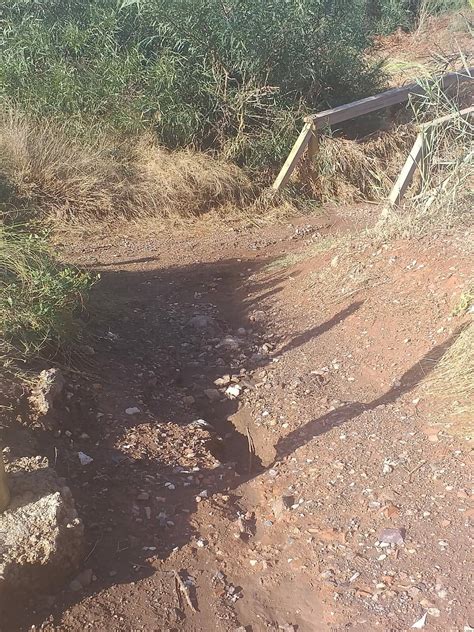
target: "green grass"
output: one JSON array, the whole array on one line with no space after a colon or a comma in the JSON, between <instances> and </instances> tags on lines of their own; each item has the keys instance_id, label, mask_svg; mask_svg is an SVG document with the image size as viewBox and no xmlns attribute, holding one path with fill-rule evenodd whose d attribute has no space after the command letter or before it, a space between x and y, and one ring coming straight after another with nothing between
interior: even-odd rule
<instances>
[{"instance_id":1,"label":"green grass","mask_svg":"<svg viewBox=\"0 0 474 632\"><path fill-rule=\"evenodd\" d=\"M181 0L175 3L168 0L61 0L19 0L6 3L0 18L3 34L1 41L0 94L34 115L60 118L76 129L91 134L96 126L121 134L134 134L152 128L161 143L170 148L192 146L201 149L217 149L233 160L253 165L280 161L291 146L301 115L309 111L346 102L379 90L384 84L379 65L368 60L365 52L371 41L371 33L376 32L366 0L353 0L350 8L341 0L313 0L257 2L250 0Z\"/></svg>"},{"instance_id":2,"label":"green grass","mask_svg":"<svg viewBox=\"0 0 474 632\"><path fill-rule=\"evenodd\" d=\"M76 318L93 280L91 276L74 268L60 265L49 248L45 236L23 226L9 227L0 224L0 357L5 368L15 361L29 359L43 355L53 355L70 343L78 332L78 322Z\"/></svg>"}]
</instances>

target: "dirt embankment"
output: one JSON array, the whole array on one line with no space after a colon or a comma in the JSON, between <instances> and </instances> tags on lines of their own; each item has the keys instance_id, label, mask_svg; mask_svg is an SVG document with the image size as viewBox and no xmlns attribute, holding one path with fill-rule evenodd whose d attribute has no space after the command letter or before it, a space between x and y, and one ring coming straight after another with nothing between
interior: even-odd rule
<instances>
[{"instance_id":1,"label":"dirt embankment","mask_svg":"<svg viewBox=\"0 0 474 632\"><path fill-rule=\"evenodd\" d=\"M344 630L405 630L426 614L427 630L460 630L469 625L468 523L472 516L468 488L468 444L463 436L453 436L438 406L424 393L422 382L450 346L464 320L451 317L453 303L467 280L470 264L453 239L433 242L400 243L352 252L327 250L336 221L323 217L272 228L245 230L231 228L144 238L136 234L90 238L86 246L69 240L61 245L70 260L102 273L92 306L94 336L81 372L68 375L63 409L57 412L55 435L38 434L36 447L67 477L86 529L87 547L83 565L87 582L41 598L20 612L12 612L4 630L26 630L33 623L45 630L238 630ZM10 430L8 460L22 455ZM81 465L78 451L94 459ZM361 207L351 217L365 217Z\"/></svg>"}]
</instances>

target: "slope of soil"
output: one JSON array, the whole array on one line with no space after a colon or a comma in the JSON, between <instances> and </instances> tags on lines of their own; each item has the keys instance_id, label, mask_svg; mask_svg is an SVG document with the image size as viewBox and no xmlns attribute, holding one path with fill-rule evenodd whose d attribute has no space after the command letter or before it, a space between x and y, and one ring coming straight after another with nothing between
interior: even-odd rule
<instances>
[{"instance_id":1,"label":"slope of soil","mask_svg":"<svg viewBox=\"0 0 474 632\"><path fill-rule=\"evenodd\" d=\"M129 227L127 235L90 237L86 246L67 240L61 245L68 259L101 273L93 299L94 336L82 371L69 374L65 408L58 414L59 432L40 440L43 452L67 478L86 528L88 547L84 565L89 580L11 614L2 630L27 630L32 623L44 630L209 630L286 631L406 630L426 613L426 630L469 630L469 540L468 441L448 433L449 425L419 386L452 342L463 321L451 317L452 307L470 272L470 263L453 238L424 242L400 242L379 248L326 250L339 219L320 217L264 229L219 228L143 237ZM343 226L356 232L374 209L356 208ZM89 465L80 465L78 450L94 458ZM12 442L9 459L19 456L20 449Z\"/></svg>"}]
</instances>

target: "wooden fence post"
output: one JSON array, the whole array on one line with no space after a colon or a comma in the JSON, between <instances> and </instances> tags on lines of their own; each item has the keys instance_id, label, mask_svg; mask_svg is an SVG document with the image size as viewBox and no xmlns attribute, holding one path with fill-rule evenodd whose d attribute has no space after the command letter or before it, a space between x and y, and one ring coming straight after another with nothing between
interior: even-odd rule
<instances>
[{"instance_id":1,"label":"wooden fence post","mask_svg":"<svg viewBox=\"0 0 474 632\"><path fill-rule=\"evenodd\" d=\"M273 184L273 189L278 192L288 181L296 165L306 149L313 134L313 124L306 122L299 136L285 162L276 179Z\"/></svg>"},{"instance_id":2,"label":"wooden fence post","mask_svg":"<svg viewBox=\"0 0 474 632\"><path fill-rule=\"evenodd\" d=\"M417 136L414 144L405 163L389 196L389 202L391 205L395 205L399 204L404 194L411 182L414 173L417 167L422 163L425 144L425 131L420 131Z\"/></svg>"},{"instance_id":3,"label":"wooden fence post","mask_svg":"<svg viewBox=\"0 0 474 632\"><path fill-rule=\"evenodd\" d=\"M298 138L273 184L273 189L278 191L285 186L308 145L308 154L311 159L317 150L317 139L312 140L315 132L323 126L329 126L407 101L411 95L421 95L426 92L422 85L412 84L393 89L321 112L306 117L304 126ZM464 81L473 80L474 76L474 68L467 68L463 71L449 73L438 79L440 86L443 90Z\"/></svg>"},{"instance_id":4,"label":"wooden fence post","mask_svg":"<svg viewBox=\"0 0 474 632\"><path fill-rule=\"evenodd\" d=\"M419 131L414 144L393 188L390 193L388 200L391 205L398 205L403 197L412 180L415 171L418 166L422 180L422 187L426 182L430 159L432 133L435 127L451 121L457 118L468 117L474 114L474 105L461 110L428 122L419 126Z\"/></svg>"}]
</instances>

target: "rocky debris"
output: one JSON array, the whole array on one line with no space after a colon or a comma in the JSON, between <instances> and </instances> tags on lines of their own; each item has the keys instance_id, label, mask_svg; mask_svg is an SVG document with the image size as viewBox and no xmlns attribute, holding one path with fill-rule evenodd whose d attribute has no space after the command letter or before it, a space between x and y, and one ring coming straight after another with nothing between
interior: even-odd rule
<instances>
[{"instance_id":1,"label":"rocky debris","mask_svg":"<svg viewBox=\"0 0 474 632\"><path fill-rule=\"evenodd\" d=\"M238 398L241 392L242 388L240 385L231 385L226 389L225 394L229 399L234 399Z\"/></svg>"},{"instance_id":2,"label":"rocky debris","mask_svg":"<svg viewBox=\"0 0 474 632\"><path fill-rule=\"evenodd\" d=\"M34 416L36 419L41 416L45 416L53 408L54 402L61 393L65 384L65 380L60 370L55 368L51 368L40 372L38 380L32 389L28 400Z\"/></svg>"},{"instance_id":3,"label":"rocky debris","mask_svg":"<svg viewBox=\"0 0 474 632\"><path fill-rule=\"evenodd\" d=\"M215 432L215 430L213 426L209 423L203 419L199 419L192 422L188 425L191 428L199 428L207 430L211 432Z\"/></svg>"},{"instance_id":4,"label":"rocky debris","mask_svg":"<svg viewBox=\"0 0 474 632\"><path fill-rule=\"evenodd\" d=\"M189 326L201 332L204 332L212 336L216 336L222 333L221 327L217 321L212 317L208 315L202 314L197 314L191 318L188 322Z\"/></svg>"},{"instance_id":5,"label":"rocky debris","mask_svg":"<svg viewBox=\"0 0 474 632\"><path fill-rule=\"evenodd\" d=\"M228 386L231 382L231 376L227 374L221 377L214 380L214 384L218 387Z\"/></svg>"},{"instance_id":6,"label":"rocky debris","mask_svg":"<svg viewBox=\"0 0 474 632\"><path fill-rule=\"evenodd\" d=\"M238 351L242 345L242 341L238 338L230 335L226 335L216 346L217 349L222 348L229 351Z\"/></svg>"},{"instance_id":7,"label":"rocky debris","mask_svg":"<svg viewBox=\"0 0 474 632\"><path fill-rule=\"evenodd\" d=\"M293 495L283 495L275 500L272 504L272 510L274 515L277 519L282 516L285 512L290 510L294 504L295 500Z\"/></svg>"},{"instance_id":8,"label":"rocky debris","mask_svg":"<svg viewBox=\"0 0 474 632\"><path fill-rule=\"evenodd\" d=\"M227 581L227 576L221 571L217 571L212 580L213 585L217 585L222 584L224 589L224 597L231 603L235 603L239 599L243 597L242 589Z\"/></svg>"},{"instance_id":9,"label":"rocky debris","mask_svg":"<svg viewBox=\"0 0 474 632\"><path fill-rule=\"evenodd\" d=\"M239 514L237 521L236 521L239 532L238 532L237 536L246 541L255 534L255 515L249 511L244 514Z\"/></svg>"},{"instance_id":10,"label":"rocky debris","mask_svg":"<svg viewBox=\"0 0 474 632\"><path fill-rule=\"evenodd\" d=\"M0 515L0 595L2 599L8 595L24 598L30 595L56 589L79 567L83 549L83 526L77 514L71 492L62 479L40 459L23 458L14 462L9 473L9 482L11 493L11 502L7 510Z\"/></svg>"},{"instance_id":11,"label":"rocky debris","mask_svg":"<svg viewBox=\"0 0 474 632\"><path fill-rule=\"evenodd\" d=\"M262 310L256 310L250 314L249 319L252 322L262 322L265 320L266 316L265 312Z\"/></svg>"}]
</instances>

